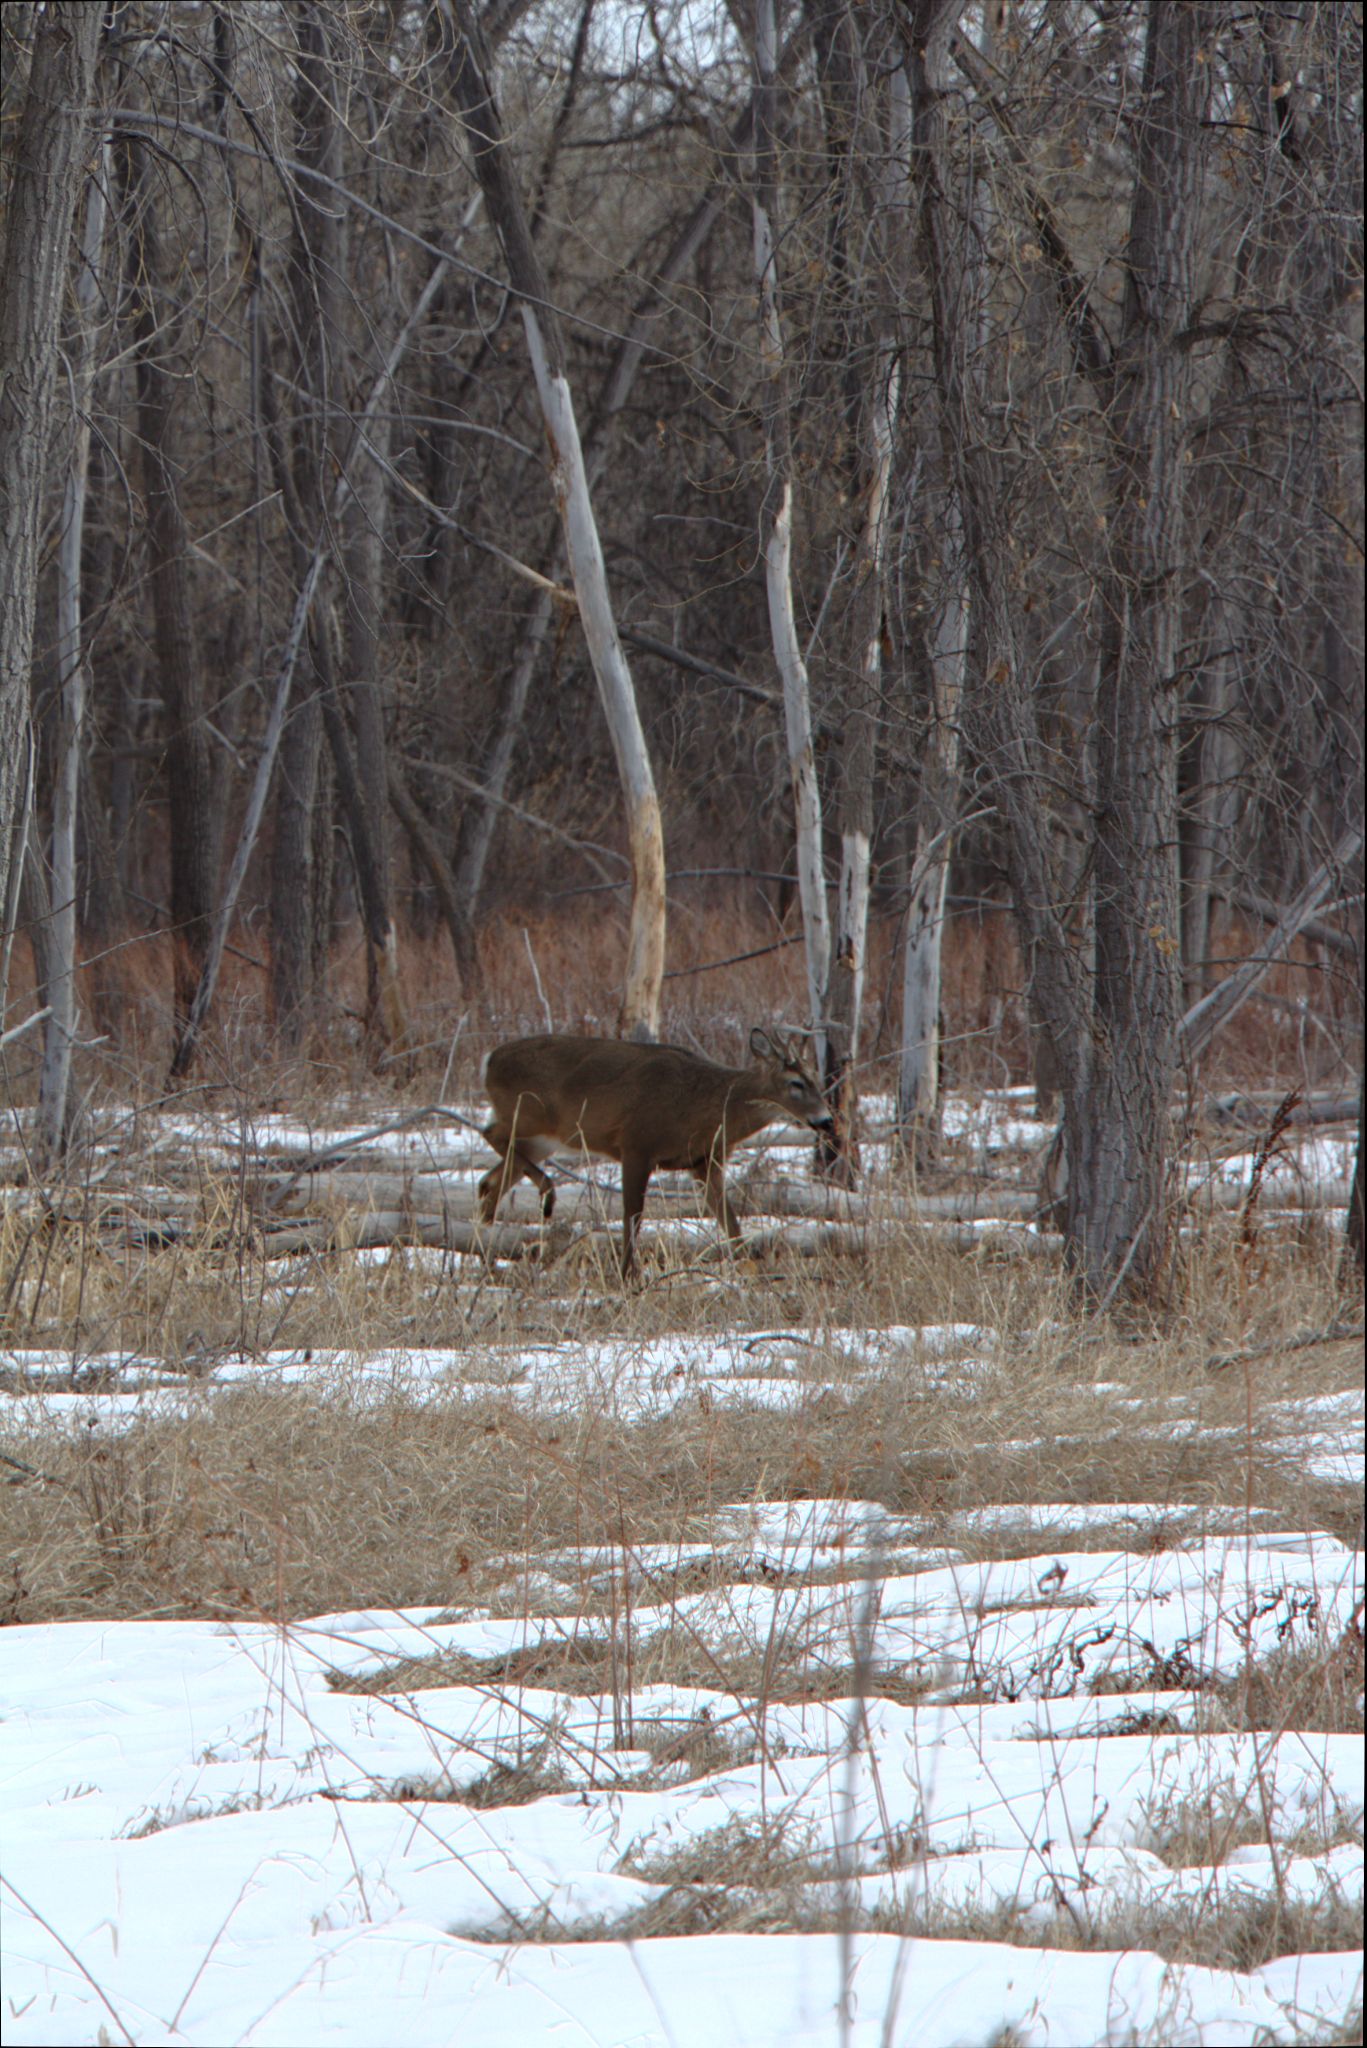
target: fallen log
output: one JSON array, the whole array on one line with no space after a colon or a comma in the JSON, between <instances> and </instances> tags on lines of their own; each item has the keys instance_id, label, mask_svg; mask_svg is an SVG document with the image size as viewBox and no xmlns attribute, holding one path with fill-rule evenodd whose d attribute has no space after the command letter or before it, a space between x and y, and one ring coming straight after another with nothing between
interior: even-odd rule
<instances>
[{"instance_id":1,"label":"fallen log","mask_svg":"<svg viewBox=\"0 0 1367 2048\"><path fill-rule=\"evenodd\" d=\"M479 1225L448 1217L389 1211L374 1211L337 1218L315 1218L263 1232L261 1249L268 1258L302 1253L427 1246L480 1257L521 1258L534 1249L564 1250L571 1237L568 1227L557 1225L531 1227L513 1223Z\"/></svg>"},{"instance_id":2,"label":"fallen log","mask_svg":"<svg viewBox=\"0 0 1367 2048\"><path fill-rule=\"evenodd\" d=\"M1261 1130L1286 1097L1275 1091L1236 1091L1223 1096L1209 1098L1203 1108L1203 1117L1217 1124L1234 1124L1240 1127ZM1285 1121L1292 1126L1317 1126L1342 1122L1355 1122L1358 1114L1358 1094L1328 1093L1313 1096L1297 1104L1286 1114Z\"/></svg>"}]
</instances>

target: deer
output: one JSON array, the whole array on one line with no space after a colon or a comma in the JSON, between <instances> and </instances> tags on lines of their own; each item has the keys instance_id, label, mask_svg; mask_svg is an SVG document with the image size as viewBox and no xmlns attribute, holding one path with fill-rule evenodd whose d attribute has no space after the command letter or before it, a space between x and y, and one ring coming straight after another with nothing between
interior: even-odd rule
<instances>
[{"instance_id":1,"label":"deer","mask_svg":"<svg viewBox=\"0 0 1367 2048\"><path fill-rule=\"evenodd\" d=\"M750 1035L751 1066L730 1068L675 1046L552 1033L506 1042L489 1052L483 1078L495 1115L483 1134L500 1159L479 1183L480 1216L492 1223L504 1193L525 1175L540 1190L543 1219L554 1213L555 1189L541 1162L557 1151L581 1151L617 1161L621 1166L623 1210L621 1276L631 1279L647 1185L656 1169L689 1172L702 1187L706 1206L733 1245L743 1238L727 1193L724 1177L731 1149L775 1121L786 1118L825 1134L834 1132L834 1118L794 1036L782 1042L758 1027Z\"/></svg>"}]
</instances>

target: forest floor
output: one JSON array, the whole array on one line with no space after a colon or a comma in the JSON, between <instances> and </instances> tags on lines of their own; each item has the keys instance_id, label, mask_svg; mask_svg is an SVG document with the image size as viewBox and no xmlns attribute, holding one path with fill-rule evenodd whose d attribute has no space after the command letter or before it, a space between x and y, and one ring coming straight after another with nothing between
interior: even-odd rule
<instances>
[{"instance_id":1,"label":"forest floor","mask_svg":"<svg viewBox=\"0 0 1367 2048\"><path fill-rule=\"evenodd\" d=\"M55 1210L21 1185L19 1149L0 1160L0 1436L8 1581L1 1638L5 2043L582 2044L670 2048L1360 2041L1363 1800L1362 1306L1337 1281L1349 1128L1205 1126L1193 1147L1173 1298L1161 1315L1081 1319L1064 1293L1056 1242L1027 1213L1047 1132L1020 1089L953 1097L932 1203L897 1171L874 1101L860 1200L798 1217L772 1191L810 1185L807 1153L777 1133L751 1174L751 1251L732 1258L664 1175L647 1198L643 1285L624 1293L588 1190L548 1240L518 1222L492 1262L456 1251L486 1154L461 1121L429 1121L357 1140L386 1114L359 1100L351 1117L111 1111Z\"/></svg>"}]
</instances>

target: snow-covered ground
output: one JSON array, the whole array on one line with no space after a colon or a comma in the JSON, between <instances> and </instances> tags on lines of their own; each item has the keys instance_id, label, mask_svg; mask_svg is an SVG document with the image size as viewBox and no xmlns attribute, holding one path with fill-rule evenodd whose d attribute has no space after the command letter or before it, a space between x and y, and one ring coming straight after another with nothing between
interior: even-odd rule
<instances>
[{"instance_id":1,"label":"snow-covered ground","mask_svg":"<svg viewBox=\"0 0 1367 2048\"><path fill-rule=\"evenodd\" d=\"M1330 1656L1360 1628L1362 1552L1263 1510L1175 1499L983 1505L918 1515L859 1500L734 1501L673 1542L534 1551L488 1564L477 1604L335 1614L295 1622L87 1621L0 1630L3 1970L0 2036L5 2043L408 2044L545 2048L1080 2048L1080 2044L1296 2043L1331 2037L1362 1998L1360 1955L1315 1944L1243 1973L1170 1959L1243 1916L1345 1928L1364 1891L1362 1736L1296 1724L1247 1733L1240 1683ZM995 1330L963 1324L491 1341L477 1348L208 1355L197 1378L155 1356L8 1352L0 1428L41 1474L43 1444L74 1430L95 1443L142 1420L187 1417L204 1426L241 1383L358 1405L494 1397L537 1419L592 1414L623 1428L699 1408L829 1412L882 1374L977 1415L1011 1363ZM1336 1391L1264 1404L1258 1437L1324 1486L1363 1484L1363 1396ZM325 1145L342 1135L264 1118L166 1125L161 1140L206 1160ZM949 1109L950 1132L980 1163L1045 1142L1025 1090ZM1185 1400L1100 1381L1079 1393L1116 1427L1181 1437L1194 1426ZM397 1165L476 1172L469 1132L391 1133L383 1148ZM1343 1177L1346 1143L1311 1133L1293 1142L1302 1181ZM1248 1183L1251 1153L1206 1169Z\"/></svg>"},{"instance_id":2,"label":"snow-covered ground","mask_svg":"<svg viewBox=\"0 0 1367 2048\"><path fill-rule=\"evenodd\" d=\"M282 1627L206 1622L75 1623L2 1632L6 2042L383 2043L824 2044L1033 2042L1297 2042L1339 2022L1361 1992L1354 1954L1302 1954L1246 1974L1168 1963L1145 1947L1145 1930L1175 1912L1193 1916L1361 1900L1364 1749L1356 1734L1224 1732L1201 1689L1268 1656L1322 1648L1351 1626L1360 1560L1337 1540L1199 1509L1124 1503L982 1510L923 1521L864 1503L808 1501L722 1509L702 1542L522 1559L522 1608L349 1613ZM716 1686L640 1685L590 1693L510 1680L519 1660L643 1662L665 1637L716 1662ZM1032 1554L975 1564L964 1551L990 1530L1046 1539ZM777 1884L795 1932L763 1932L765 1886ZM781 1645L787 1696L766 1697L758 1675ZM631 1592L629 1631L608 1619L613 1581ZM1082 1549L1108 1530L1119 1548Z\"/></svg>"}]
</instances>

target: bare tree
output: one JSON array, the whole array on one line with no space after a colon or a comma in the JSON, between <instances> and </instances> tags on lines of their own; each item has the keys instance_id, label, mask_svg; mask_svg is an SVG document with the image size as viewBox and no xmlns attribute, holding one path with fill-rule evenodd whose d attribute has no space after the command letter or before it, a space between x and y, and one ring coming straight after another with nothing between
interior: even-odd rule
<instances>
[{"instance_id":1,"label":"bare tree","mask_svg":"<svg viewBox=\"0 0 1367 2048\"><path fill-rule=\"evenodd\" d=\"M82 553L90 453L90 405L94 368L94 330L103 289L102 262L108 206L109 152L104 149L88 187L75 286L76 326L71 348L72 432L64 482L58 563L57 730L53 783L49 889L51 906L46 994L51 1013L45 1026L39 1099L38 1152L45 1164L57 1160L65 1149L71 1130L69 1095L72 1051L77 1029L76 970L77 934L77 826L90 678L88 652L83 636Z\"/></svg>"},{"instance_id":2,"label":"bare tree","mask_svg":"<svg viewBox=\"0 0 1367 2048\"><path fill-rule=\"evenodd\" d=\"M811 952L799 977L852 1132L867 930L889 867L877 834L912 820L900 1113L918 1148L935 1133L940 946L951 904L1011 880L1037 1043L1058 1055L1070 1165L1070 1252L1096 1297L1161 1273L1162 1171L1136 1132L1164 1128L1164 1090L1296 924L1328 983L1354 942L1357 867L1337 873L1360 817L1356 399L1358 102L1356 10L1111 8L1061 0L1023 37L999 9L803 0L782 21L723 12L703 47L665 10L624 22L602 6L499 10L498 80L452 2L366 17L332 0L293 12L294 44L242 0L182 14L173 57L152 0L121 13L114 147L139 167L151 324L96 383L84 570L93 641L80 873L119 872L120 890L82 897L85 936L116 952L141 915L201 936L176 838L197 807L165 748L197 732L239 839L209 945L225 958L231 918L269 913L281 1025L300 1030L352 909L367 962L371 1044L394 1032L404 922L426 932L435 896L469 969L479 913L566 887L544 849L602 866L602 825L634 787L662 904L661 802L682 897L749 887L782 916L796 880ZM64 788L56 696L46 687L34 796L44 833ZM284 794L266 858L252 858L267 764ZM417 851L397 895L386 846L387 804ZM217 969L206 954L176 1058L196 1039ZM482 266L459 238L483 210L505 251ZM23 57L49 10L5 22ZM540 488L549 418L563 502ZM569 393L593 393L576 456ZM414 307L396 352L391 307ZM63 978L47 944L44 993Z\"/></svg>"},{"instance_id":3,"label":"bare tree","mask_svg":"<svg viewBox=\"0 0 1367 2048\"><path fill-rule=\"evenodd\" d=\"M12 901L10 874L26 781L29 670L33 645L38 554L57 363L56 336L68 270L72 219L83 182L94 71L101 26L100 10L73 0L55 0L34 17L31 67L13 158L0 267L0 906L8 913ZM0 985L0 1022L6 991Z\"/></svg>"},{"instance_id":4,"label":"bare tree","mask_svg":"<svg viewBox=\"0 0 1367 2048\"><path fill-rule=\"evenodd\" d=\"M553 464L553 482L581 618L615 752L626 805L634 884L621 1027L625 1036L653 1038L658 1031L665 937L665 872L662 827L653 776L633 686L613 614L557 316L532 238L492 91L490 55L470 0L452 0L465 60L457 66L454 86L471 139L475 171L518 299Z\"/></svg>"},{"instance_id":5,"label":"bare tree","mask_svg":"<svg viewBox=\"0 0 1367 2048\"><path fill-rule=\"evenodd\" d=\"M985 671L972 716L1001 803L1033 997L1061 1058L1068 1175L1066 1236L1069 1254L1092 1294L1105 1299L1120 1285L1154 1286L1165 1263L1169 1102L1179 1054L1175 685L1178 679L1185 502L1185 438L1192 364L1182 333L1193 311L1195 247L1210 71L1205 42L1217 24L1209 8L1151 0L1135 128L1133 192L1124 262L1125 292L1115 346L1106 346L1086 300L1063 299L1062 263L1056 263L1062 308L1105 414L1110 504L1099 592L1101 623L1095 716L1096 788L1091 858L1095 923L1094 958L1085 976L1057 906L1048 852L1047 769L1035 713L1019 673L1022 651L1006 582L1011 550L999 513L1000 481L983 449L983 397L953 367L967 355L962 336L947 337L937 367L979 597ZM927 0L913 17L907 58L929 176L943 178L947 144L943 112L954 11Z\"/></svg>"},{"instance_id":6,"label":"bare tree","mask_svg":"<svg viewBox=\"0 0 1367 2048\"><path fill-rule=\"evenodd\" d=\"M851 567L848 589L832 627L841 679L842 729L837 790L841 852L833 944L821 1009L826 1045L825 1086L837 1126L827 1173L848 1181L857 1167L857 1103L873 839L878 726L883 694L888 506L893 487L902 369L898 324L884 301L893 265L883 222L895 185L881 169L889 148L889 93L876 82L882 66L866 47L862 14L842 0L813 0L810 10L827 156L827 273L833 306L834 412L839 550Z\"/></svg>"},{"instance_id":7,"label":"bare tree","mask_svg":"<svg viewBox=\"0 0 1367 2048\"><path fill-rule=\"evenodd\" d=\"M176 1020L182 1024L201 971L218 881L219 809L191 564L189 529L183 502L182 404L188 386L184 330L190 315L163 253L162 161L143 144L124 143L125 195L132 217L132 297L137 351L138 420L145 503L145 530L157 669L164 701L167 805L170 825L170 888Z\"/></svg>"},{"instance_id":8,"label":"bare tree","mask_svg":"<svg viewBox=\"0 0 1367 2048\"><path fill-rule=\"evenodd\" d=\"M709 168L705 187L675 234L659 267L638 295L630 319L614 349L584 437L585 460L590 486L596 488L607 467L611 432L629 402L648 352L649 338L659 325L661 301L696 261L724 213L728 193L727 170L754 141L754 93L730 128L717 163ZM550 591L540 591L533 599L512 656L495 732L479 766L478 782L483 793L464 806L450 887L458 910L457 958L464 976L475 971L473 928L499 808L504 796L537 665L549 636L555 604ZM542 550L544 573L553 580L559 573L559 552ZM777 59L780 73L793 54L794 38Z\"/></svg>"},{"instance_id":9,"label":"bare tree","mask_svg":"<svg viewBox=\"0 0 1367 2048\"><path fill-rule=\"evenodd\" d=\"M777 39L773 0L754 0L755 137L752 206L755 269L760 319L760 398L765 441L766 487L760 522L760 540L772 646L782 685L789 771L793 795L799 895L802 909L809 1019L816 1038L819 1069L825 1066L824 1009L832 958L824 863L821 793L817 777L809 679L796 624L792 567L794 495L792 432L779 271L780 199L777 124Z\"/></svg>"},{"instance_id":10,"label":"bare tree","mask_svg":"<svg viewBox=\"0 0 1367 2048\"><path fill-rule=\"evenodd\" d=\"M297 1045L313 1016L316 994L318 893L316 879L325 705L335 701L334 645L323 611L331 597L331 575L324 570L322 607L311 617L306 658L295 670L294 696L281 738L271 859L271 992L276 1029L287 1044ZM278 482L289 508L296 576L306 576L316 510L324 501L324 475L337 464L341 422L333 391L344 374L344 296L347 274L347 216L331 193L307 174L298 180L293 198L294 230L290 260L290 301L301 360L301 385L311 401L286 447L274 382L268 377L264 394L277 424L271 440ZM304 170L338 183L342 169L338 40L342 27L331 10L312 3L299 9L295 25L299 43L295 108L298 160ZM326 873L331 874L330 846L324 848Z\"/></svg>"}]
</instances>

